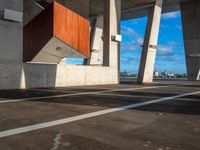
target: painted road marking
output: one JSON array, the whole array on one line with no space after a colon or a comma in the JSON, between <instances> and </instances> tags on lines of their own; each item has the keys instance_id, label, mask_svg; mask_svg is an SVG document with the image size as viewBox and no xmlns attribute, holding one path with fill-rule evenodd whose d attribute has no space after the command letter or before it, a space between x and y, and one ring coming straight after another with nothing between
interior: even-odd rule
<instances>
[{"instance_id":1,"label":"painted road marking","mask_svg":"<svg viewBox=\"0 0 200 150\"><path fill-rule=\"evenodd\" d=\"M116 112L121 111L128 109L130 109L147 105L162 102L172 100L174 99L183 97L198 94L200 94L200 91L196 91L198 92L186 93L177 95L169 97L162 98L148 101L134 104L122 106L123 107L119 107L108 109L95 112L84 114L72 117L61 119L53 121L43 123L32 125L27 126L9 130L3 131L0 132L0 138L6 137L19 134L28 132L32 131L46 128L55 126L69 123L81 120L86 119L103 115Z\"/></svg>"},{"instance_id":2,"label":"painted road marking","mask_svg":"<svg viewBox=\"0 0 200 150\"><path fill-rule=\"evenodd\" d=\"M16 99L9 99L1 101L0 100L0 104L7 103L19 102L26 101L41 99L57 98L66 97L73 96L88 95L92 94L105 93L109 92L124 91L131 91L145 89L153 89L157 88L170 87L168 86L152 86L148 87L144 87L132 88L121 89L105 90L101 91L89 92L76 93L68 94L56 95L50 96L34 97L30 98Z\"/></svg>"}]
</instances>

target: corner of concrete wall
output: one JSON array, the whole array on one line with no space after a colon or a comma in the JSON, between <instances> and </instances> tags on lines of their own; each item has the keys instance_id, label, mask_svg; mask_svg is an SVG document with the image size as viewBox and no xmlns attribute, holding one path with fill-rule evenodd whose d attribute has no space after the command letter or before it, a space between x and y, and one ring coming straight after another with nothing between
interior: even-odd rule
<instances>
[{"instance_id":1,"label":"corner of concrete wall","mask_svg":"<svg viewBox=\"0 0 200 150\"><path fill-rule=\"evenodd\" d=\"M119 79L118 68L116 67L88 66L69 65L63 64L49 64L23 63L23 22L16 22L0 19L0 81L0 89L21 89L28 88L51 87L55 87L78 86L95 85L112 84L119 84ZM0 0L0 9L4 10L6 8L12 9L23 13L23 2L27 0Z\"/></svg>"}]
</instances>

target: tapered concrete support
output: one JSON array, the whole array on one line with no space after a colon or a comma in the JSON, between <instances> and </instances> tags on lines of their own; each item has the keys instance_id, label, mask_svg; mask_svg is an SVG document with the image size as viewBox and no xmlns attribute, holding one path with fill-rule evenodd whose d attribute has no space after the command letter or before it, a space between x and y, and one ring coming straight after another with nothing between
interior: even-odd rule
<instances>
[{"instance_id":1,"label":"tapered concrete support","mask_svg":"<svg viewBox=\"0 0 200 150\"><path fill-rule=\"evenodd\" d=\"M112 40L112 37L116 35L120 34L120 29L121 11L121 0L104 0L104 27L103 36L104 34L103 40L104 44L103 45L103 65L106 66L117 67L119 70L119 62L120 46L119 42L116 42Z\"/></svg>"},{"instance_id":2,"label":"tapered concrete support","mask_svg":"<svg viewBox=\"0 0 200 150\"><path fill-rule=\"evenodd\" d=\"M105 17L101 16L98 16L95 20L94 27L91 34L91 58L89 60L89 65L102 65L103 63L103 38L102 40L103 34L103 18Z\"/></svg>"},{"instance_id":3,"label":"tapered concrete support","mask_svg":"<svg viewBox=\"0 0 200 150\"><path fill-rule=\"evenodd\" d=\"M186 60L187 70L188 80L199 80L200 78L200 1L196 0L197 1L194 0L194 1L186 3L181 4L181 9L182 19L184 38L184 44L185 48Z\"/></svg>"},{"instance_id":4,"label":"tapered concrete support","mask_svg":"<svg viewBox=\"0 0 200 150\"><path fill-rule=\"evenodd\" d=\"M159 29L160 25L161 14L162 10L162 6L163 0L157 0L154 6L151 7L153 8L150 8L148 19L148 21L146 31L143 47L142 52L140 63L140 66L138 76L138 83L145 83L152 82L153 80L153 76L154 66L155 62L157 45Z\"/></svg>"}]
</instances>

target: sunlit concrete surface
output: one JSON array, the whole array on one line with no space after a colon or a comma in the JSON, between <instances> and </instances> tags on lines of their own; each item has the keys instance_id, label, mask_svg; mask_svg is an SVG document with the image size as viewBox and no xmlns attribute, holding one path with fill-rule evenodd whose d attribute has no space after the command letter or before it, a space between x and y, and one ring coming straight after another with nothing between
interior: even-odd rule
<instances>
[{"instance_id":1,"label":"sunlit concrete surface","mask_svg":"<svg viewBox=\"0 0 200 150\"><path fill-rule=\"evenodd\" d=\"M200 84L198 81L194 82L184 81L156 81L152 84L136 85L134 79L131 83L126 81L122 84L116 85L94 86L48 89L7 90L0 90L0 146L2 150L64 150L68 149L73 150L156 150L166 149L187 150L195 150L200 149ZM49 127L45 127L41 128L41 123L48 124ZM57 122L59 125L53 125L53 121ZM65 122L58 121L65 118ZM126 108L121 106L132 106Z\"/></svg>"},{"instance_id":2,"label":"sunlit concrete surface","mask_svg":"<svg viewBox=\"0 0 200 150\"><path fill-rule=\"evenodd\" d=\"M151 9L149 13L147 26L145 36L143 45L142 49L142 53L141 57L139 70L138 75L138 83L145 83L152 82L153 80L153 75L156 55L158 39L159 30L160 24L161 14L162 10L163 0L157 0L155 6L151 8Z\"/></svg>"}]
</instances>

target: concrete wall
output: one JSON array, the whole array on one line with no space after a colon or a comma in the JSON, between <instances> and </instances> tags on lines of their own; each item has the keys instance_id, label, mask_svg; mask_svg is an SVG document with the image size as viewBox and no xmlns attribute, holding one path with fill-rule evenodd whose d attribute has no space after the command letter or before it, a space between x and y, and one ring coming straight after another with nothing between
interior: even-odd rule
<instances>
[{"instance_id":1,"label":"concrete wall","mask_svg":"<svg viewBox=\"0 0 200 150\"><path fill-rule=\"evenodd\" d=\"M94 85L111 84L115 84L119 83L118 72L118 67L87 66L83 66L60 64L53 64L23 63L23 25L29 22L31 18L35 16L41 10L37 9L32 14L25 17L24 20L26 22L14 22L0 19L0 77L0 89L21 89L26 88L49 87L56 87L77 86ZM0 0L0 10L4 10L5 8L12 9L18 11L23 12L23 2L29 0ZM28 6L32 7L32 3ZM24 10L24 13L29 13Z\"/></svg>"},{"instance_id":2,"label":"concrete wall","mask_svg":"<svg viewBox=\"0 0 200 150\"><path fill-rule=\"evenodd\" d=\"M24 54L22 53L23 45L22 47L23 41L22 43L23 35L23 23L21 22L16 22L5 20L3 18L0 18L0 73L0 85L1 87L6 88L10 85L14 86L18 86L20 84L20 80L18 80L14 77L18 75L21 76L22 55ZM21 0L1 0L0 3L0 11L5 11L5 9L9 9L21 12L23 12L23 1Z\"/></svg>"},{"instance_id":3,"label":"concrete wall","mask_svg":"<svg viewBox=\"0 0 200 150\"><path fill-rule=\"evenodd\" d=\"M77 86L95 85L110 84L118 84L118 70L112 67L84 66L80 66L61 64L32 64L26 63L28 64L6 65L0 65L0 73L1 71L0 78L0 89L21 89L26 88L49 87L56 87Z\"/></svg>"},{"instance_id":4,"label":"concrete wall","mask_svg":"<svg viewBox=\"0 0 200 150\"><path fill-rule=\"evenodd\" d=\"M6 20L3 20L3 18L0 18L0 64L10 64L21 63L22 61L22 45L23 27L22 22L14 22ZM23 12L23 1L21 0L1 0L0 3L0 10L3 11L6 9L17 10L15 11Z\"/></svg>"},{"instance_id":5,"label":"concrete wall","mask_svg":"<svg viewBox=\"0 0 200 150\"><path fill-rule=\"evenodd\" d=\"M189 2L181 4L181 9L183 28L184 38L184 42L186 58L187 69L188 79L191 80L200 80L200 1L192 1L190 2Z\"/></svg>"}]
</instances>

